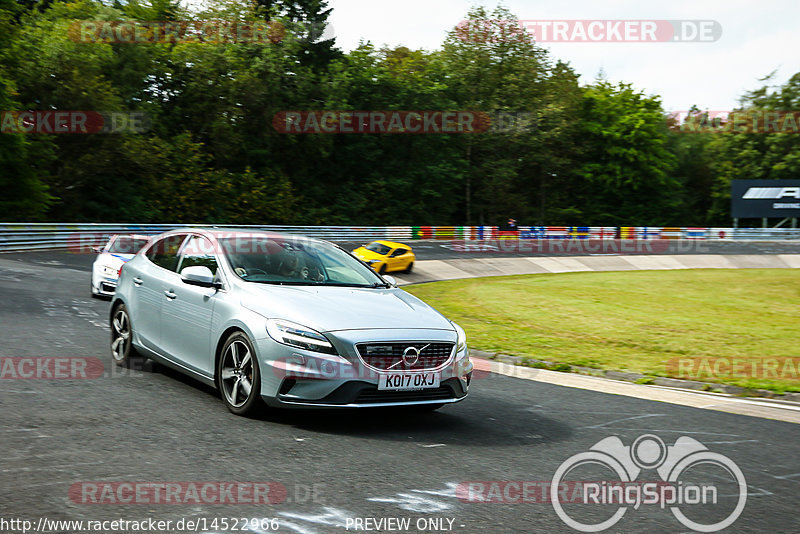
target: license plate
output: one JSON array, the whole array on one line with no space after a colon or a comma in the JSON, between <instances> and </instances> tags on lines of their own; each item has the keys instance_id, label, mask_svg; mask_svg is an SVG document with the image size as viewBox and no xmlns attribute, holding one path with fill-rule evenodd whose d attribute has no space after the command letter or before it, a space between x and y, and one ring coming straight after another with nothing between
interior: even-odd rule
<instances>
[{"instance_id":1,"label":"license plate","mask_svg":"<svg viewBox=\"0 0 800 534\"><path fill-rule=\"evenodd\" d=\"M398 391L437 388L440 384L440 377L438 373L420 373L396 373L380 374L379 379L378 390L393 390Z\"/></svg>"}]
</instances>

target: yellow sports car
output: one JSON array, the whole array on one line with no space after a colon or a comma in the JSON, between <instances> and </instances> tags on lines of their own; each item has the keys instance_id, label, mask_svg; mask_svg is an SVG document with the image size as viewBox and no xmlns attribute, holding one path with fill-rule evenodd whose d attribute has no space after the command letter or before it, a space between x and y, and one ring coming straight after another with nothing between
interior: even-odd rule
<instances>
[{"instance_id":1,"label":"yellow sports car","mask_svg":"<svg viewBox=\"0 0 800 534\"><path fill-rule=\"evenodd\" d=\"M407 273L412 271L415 255L410 246L400 243L382 240L378 240L353 250L354 255L369 265L376 271L381 274L394 271L401 271Z\"/></svg>"}]
</instances>

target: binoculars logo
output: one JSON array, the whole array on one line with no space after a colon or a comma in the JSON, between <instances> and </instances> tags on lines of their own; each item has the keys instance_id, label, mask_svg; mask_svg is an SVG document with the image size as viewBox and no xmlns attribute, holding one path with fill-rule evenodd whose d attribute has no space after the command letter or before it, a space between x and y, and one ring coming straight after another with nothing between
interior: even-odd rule
<instances>
[{"instance_id":1,"label":"binoculars logo","mask_svg":"<svg viewBox=\"0 0 800 534\"><path fill-rule=\"evenodd\" d=\"M570 527L582 532L600 532L611 527L621 520L629 507L637 509L642 505L659 505L662 509L667 507L683 526L698 532L715 532L730 526L739 516L745 507L747 496L747 485L741 469L726 456L713 452L693 438L682 436L671 446L667 446L658 436L646 434L639 437L628 447L616 436L603 439L586 451L572 456L561 464L554 475L550 489L550 499L559 518ZM695 505L718 505L719 490L715 484L696 484L680 480L687 470L703 465L721 468L731 479L738 491L733 492L737 500L734 508L725 518L706 523L691 519L680 509ZM578 521L569 515L562 504L566 500L558 494L562 488L575 486L580 490L582 497L580 504L620 505L607 520L594 523ZM570 482L569 474L578 468L593 465L610 469L619 479L614 481ZM636 481L643 470L655 470L661 481Z\"/></svg>"}]
</instances>

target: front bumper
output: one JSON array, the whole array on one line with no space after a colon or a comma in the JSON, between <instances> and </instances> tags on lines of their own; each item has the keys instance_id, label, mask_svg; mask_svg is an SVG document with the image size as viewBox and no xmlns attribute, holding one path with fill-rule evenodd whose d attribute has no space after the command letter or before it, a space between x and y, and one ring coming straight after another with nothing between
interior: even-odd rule
<instances>
[{"instance_id":1,"label":"front bumper","mask_svg":"<svg viewBox=\"0 0 800 534\"><path fill-rule=\"evenodd\" d=\"M100 280L94 287L96 294L104 296L112 296L115 294L117 285L117 279L112 279L104 278Z\"/></svg>"},{"instance_id":2,"label":"front bumper","mask_svg":"<svg viewBox=\"0 0 800 534\"><path fill-rule=\"evenodd\" d=\"M354 408L408 406L438 404L449 404L461 401L467 397L467 389L471 374L464 380L452 378L442 381L439 388L407 391L380 391L375 384L359 381L346 382L321 399L307 399L291 394L291 387L285 395L280 393L275 397L263 397L268 406L295 408Z\"/></svg>"},{"instance_id":3,"label":"front bumper","mask_svg":"<svg viewBox=\"0 0 800 534\"><path fill-rule=\"evenodd\" d=\"M425 338L429 341L456 341L454 332L439 330L413 331L402 330L337 332L335 337L327 333L339 355L327 355L286 346L267 338L257 340L261 374L261 395L268 406L315 408L351 408L401 406L454 403L463 400L467 395L473 368L466 347L452 355L445 364L434 371L440 375L439 388L398 391L394 390L378 390L379 377L384 372L366 366L355 349L355 343L364 342Z\"/></svg>"}]
</instances>

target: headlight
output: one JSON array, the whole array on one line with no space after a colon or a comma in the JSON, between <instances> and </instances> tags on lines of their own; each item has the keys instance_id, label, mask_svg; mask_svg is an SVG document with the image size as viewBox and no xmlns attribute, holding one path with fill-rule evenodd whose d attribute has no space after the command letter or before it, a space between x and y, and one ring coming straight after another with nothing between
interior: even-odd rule
<instances>
[{"instance_id":1,"label":"headlight","mask_svg":"<svg viewBox=\"0 0 800 534\"><path fill-rule=\"evenodd\" d=\"M111 275L116 274L117 270L107 266L104 266L103 269L103 273L109 275Z\"/></svg>"},{"instance_id":2,"label":"headlight","mask_svg":"<svg viewBox=\"0 0 800 534\"><path fill-rule=\"evenodd\" d=\"M367 260L366 263L371 266L377 263L380 263L380 260Z\"/></svg>"},{"instance_id":3,"label":"headlight","mask_svg":"<svg viewBox=\"0 0 800 534\"><path fill-rule=\"evenodd\" d=\"M324 335L310 328L288 321L271 319L267 321L267 333L277 342L297 348L330 354L336 354L336 350Z\"/></svg>"},{"instance_id":4,"label":"headlight","mask_svg":"<svg viewBox=\"0 0 800 534\"><path fill-rule=\"evenodd\" d=\"M464 330L460 326L455 323L451 321L451 323L455 329L457 333L457 353L463 351L466 347L466 334Z\"/></svg>"}]
</instances>

